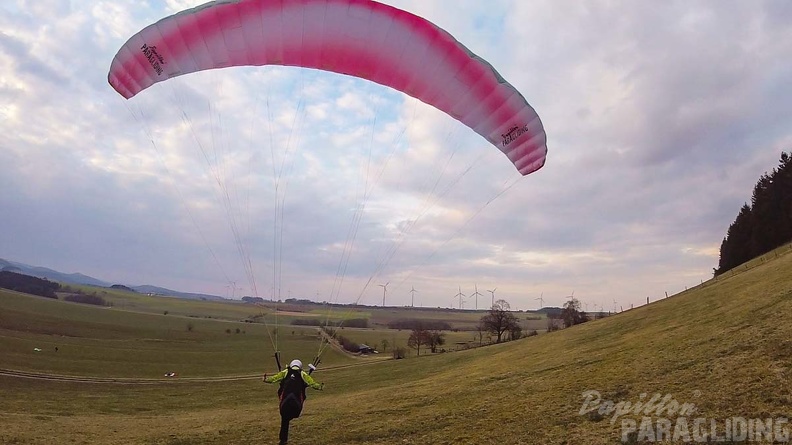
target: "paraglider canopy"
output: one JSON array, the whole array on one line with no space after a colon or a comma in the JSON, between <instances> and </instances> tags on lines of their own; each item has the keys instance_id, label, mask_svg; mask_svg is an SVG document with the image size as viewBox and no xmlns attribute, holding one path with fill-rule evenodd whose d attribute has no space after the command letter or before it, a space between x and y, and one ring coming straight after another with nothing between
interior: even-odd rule
<instances>
[{"instance_id":1,"label":"paraglider canopy","mask_svg":"<svg viewBox=\"0 0 792 445\"><path fill-rule=\"evenodd\" d=\"M233 0L211 2L176 14L152 24L130 38L113 59L108 77L109 82L124 98L130 98L154 84L181 75L203 70L246 65L279 65L312 68L359 77L399 90L441 110L477 132L505 154L521 174L526 175L544 166L547 149L545 132L538 115L521 94L487 62L473 53L448 33L427 20L402 10L369 0Z\"/></svg>"}]
</instances>

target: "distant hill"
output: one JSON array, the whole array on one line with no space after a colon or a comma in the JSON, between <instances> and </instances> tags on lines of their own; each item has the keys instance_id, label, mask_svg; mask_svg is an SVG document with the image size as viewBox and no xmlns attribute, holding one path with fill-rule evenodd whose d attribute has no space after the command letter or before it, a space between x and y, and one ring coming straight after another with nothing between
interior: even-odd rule
<instances>
[{"instance_id":1,"label":"distant hill","mask_svg":"<svg viewBox=\"0 0 792 445\"><path fill-rule=\"evenodd\" d=\"M103 287L108 287L112 284L80 273L64 273L43 267L33 266L22 263L15 262L3 259L0 259L0 269L12 271L27 275L68 284L76 284L89 285Z\"/></svg>"},{"instance_id":2,"label":"distant hill","mask_svg":"<svg viewBox=\"0 0 792 445\"><path fill-rule=\"evenodd\" d=\"M87 285L108 288L114 286L122 286L119 284L114 284L92 277L79 273L65 273L53 270L45 267L33 266L0 258L0 270L9 271L58 282L65 284L70 284ZM125 286L139 293L159 295L186 299L201 300L224 300L224 298L213 295L182 292L160 287L149 285L142 285L138 286Z\"/></svg>"},{"instance_id":3,"label":"distant hill","mask_svg":"<svg viewBox=\"0 0 792 445\"><path fill-rule=\"evenodd\" d=\"M136 292L135 290L127 286L119 284L115 284L109 287L112 289L129 291L130 292Z\"/></svg>"},{"instance_id":4,"label":"distant hill","mask_svg":"<svg viewBox=\"0 0 792 445\"><path fill-rule=\"evenodd\" d=\"M195 293L187 293L150 285L142 285L138 286L130 286L130 288L139 293L149 294L174 297L186 299L201 300L209 300L214 301L227 300L224 298L214 295Z\"/></svg>"},{"instance_id":5,"label":"distant hill","mask_svg":"<svg viewBox=\"0 0 792 445\"><path fill-rule=\"evenodd\" d=\"M542 308L534 312L539 313L543 313L549 316L559 316L563 313L563 309L559 307L542 307Z\"/></svg>"}]
</instances>

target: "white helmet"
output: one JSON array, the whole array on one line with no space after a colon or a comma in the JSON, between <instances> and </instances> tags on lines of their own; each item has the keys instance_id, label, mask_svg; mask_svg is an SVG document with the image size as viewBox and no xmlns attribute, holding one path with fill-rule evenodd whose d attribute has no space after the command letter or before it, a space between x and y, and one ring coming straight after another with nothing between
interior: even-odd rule
<instances>
[{"instance_id":1,"label":"white helmet","mask_svg":"<svg viewBox=\"0 0 792 445\"><path fill-rule=\"evenodd\" d=\"M289 365L290 368L297 367L297 368L302 369L302 363L300 360L296 359L292 361L291 362Z\"/></svg>"}]
</instances>

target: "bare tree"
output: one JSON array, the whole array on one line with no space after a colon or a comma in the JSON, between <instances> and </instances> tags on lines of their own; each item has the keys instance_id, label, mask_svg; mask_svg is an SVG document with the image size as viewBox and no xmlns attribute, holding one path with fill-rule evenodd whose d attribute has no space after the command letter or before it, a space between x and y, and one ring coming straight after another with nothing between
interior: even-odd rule
<instances>
[{"instance_id":1,"label":"bare tree","mask_svg":"<svg viewBox=\"0 0 792 445\"><path fill-rule=\"evenodd\" d=\"M558 326L556 325L555 320L553 317L555 315L548 313L546 317L546 325L547 323L546 331L548 332L552 332L558 330Z\"/></svg>"},{"instance_id":2,"label":"bare tree","mask_svg":"<svg viewBox=\"0 0 792 445\"><path fill-rule=\"evenodd\" d=\"M406 354L406 351L404 347L398 346L394 346L394 347L392 351L392 355L394 359L401 359L405 358Z\"/></svg>"},{"instance_id":3,"label":"bare tree","mask_svg":"<svg viewBox=\"0 0 792 445\"><path fill-rule=\"evenodd\" d=\"M407 342L407 346L417 351L417 355L420 355L420 346L427 343L428 332L421 327L417 327L412 330Z\"/></svg>"},{"instance_id":4,"label":"bare tree","mask_svg":"<svg viewBox=\"0 0 792 445\"><path fill-rule=\"evenodd\" d=\"M480 321L476 326L476 330L479 343L479 346L481 346L483 341L483 336L484 334L487 330L485 326L484 325L483 321Z\"/></svg>"},{"instance_id":5,"label":"bare tree","mask_svg":"<svg viewBox=\"0 0 792 445\"><path fill-rule=\"evenodd\" d=\"M389 345L389 341L386 339L382 339L380 343L381 343L383 352L386 352Z\"/></svg>"},{"instance_id":6,"label":"bare tree","mask_svg":"<svg viewBox=\"0 0 792 445\"><path fill-rule=\"evenodd\" d=\"M561 314L565 327L571 327L571 326L589 321L588 315L581 310L581 304L579 300L572 298L564 304Z\"/></svg>"},{"instance_id":7,"label":"bare tree","mask_svg":"<svg viewBox=\"0 0 792 445\"><path fill-rule=\"evenodd\" d=\"M501 299L496 301L494 305L490 309L489 313L481 318L481 323L485 330L497 337L496 343L500 343L503 339L503 334L511 330L515 326L519 326L517 318L509 311L511 305L506 301Z\"/></svg>"},{"instance_id":8,"label":"bare tree","mask_svg":"<svg viewBox=\"0 0 792 445\"><path fill-rule=\"evenodd\" d=\"M510 340L516 340L521 338L522 336L522 328L518 323L514 323L509 330L509 336Z\"/></svg>"},{"instance_id":9,"label":"bare tree","mask_svg":"<svg viewBox=\"0 0 792 445\"><path fill-rule=\"evenodd\" d=\"M435 331L427 331L426 336L426 344L430 349L432 353L436 353L438 347L445 344L445 333L436 329Z\"/></svg>"}]
</instances>

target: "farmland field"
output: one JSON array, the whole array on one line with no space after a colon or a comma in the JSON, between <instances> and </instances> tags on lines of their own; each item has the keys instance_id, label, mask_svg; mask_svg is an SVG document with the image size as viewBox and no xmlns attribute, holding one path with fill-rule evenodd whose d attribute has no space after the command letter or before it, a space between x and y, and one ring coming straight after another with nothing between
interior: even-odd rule
<instances>
[{"instance_id":1,"label":"farmland field","mask_svg":"<svg viewBox=\"0 0 792 445\"><path fill-rule=\"evenodd\" d=\"M318 444L579 444L638 443L635 436L622 436L621 421L611 422L611 415L581 414L584 391L597 390L605 400L634 402L644 394L669 395L681 403L694 403L697 416L719 422L731 418L789 419L792 389L788 383L792 360L792 256L788 249L776 256L770 255L673 297L613 316L561 331L482 348L396 360L369 360L327 351L327 366L315 374L326 390L310 392L303 416L292 425L292 442ZM0 297L0 355L5 369L104 377L134 377L140 379L123 382L51 380L0 375L0 444L86 443L91 444L274 444L279 424L274 388L260 382L258 376L272 366L263 325L80 306L2 291ZM297 354L311 356L317 344L289 326L281 341ZM176 366L195 378L161 378L161 373ZM376 340L380 327L369 331L346 329ZM245 334L226 333L222 326L245 328ZM195 322L192 332L184 328L187 321Z\"/></svg>"},{"instance_id":2,"label":"farmland field","mask_svg":"<svg viewBox=\"0 0 792 445\"><path fill-rule=\"evenodd\" d=\"M357 343L363 343L381 349L386 340L385 354L395 347L406 347L409 330L387 329L387 324L395 320L414 319L446 322L455 329L446 333L446 344L442 349L459 350L480 343L474 331L458 330L472 327L484 313L412 308L355 308L269 303L254 305L237 302L189 300L141 295L126 291L83 287L82 292L95 292L111 303L112 307L99 307L37 297L0 289L0 351L4 358L2 368L60 374L128 378L156 378L167 372L176 372L181 376L204 377L238 375L254 375L271 369L275 347L285 356L297 356L310 361L319 351L321 343L316 326L291 325L296 319L338 322L345 319L366 319L372 328L341 327L337 332ZM322 352L323 366L341 365L359 360L324 344Z\"/></svg>"}]
</instances>

